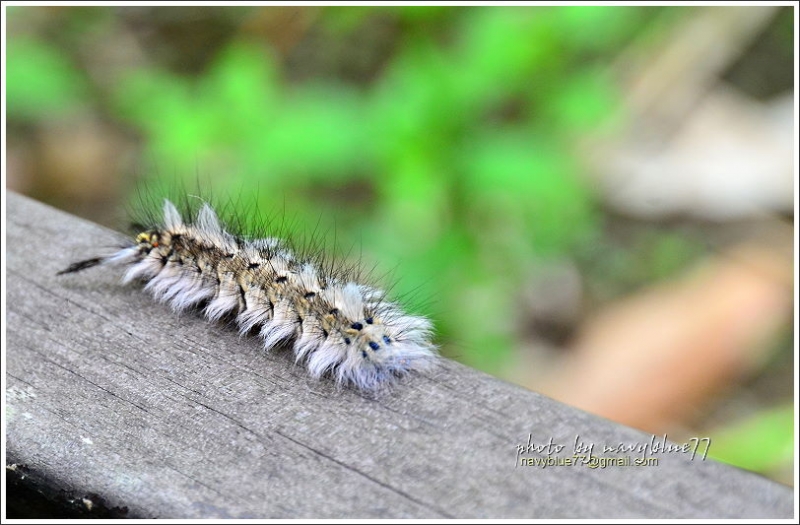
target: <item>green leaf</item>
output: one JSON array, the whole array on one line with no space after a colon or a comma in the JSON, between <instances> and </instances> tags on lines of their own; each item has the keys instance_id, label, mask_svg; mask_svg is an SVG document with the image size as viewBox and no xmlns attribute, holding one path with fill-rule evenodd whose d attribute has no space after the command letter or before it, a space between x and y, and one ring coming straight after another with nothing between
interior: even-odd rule
<instances>
[{"instance_id":1,"label":"green leaf","mask_svg":"<svg viewBox=\"0 0 800 525\"><path fill-rule=\"evenodd\" d=\"M563 36L565 43L577 49L585 49L594 53L607 52L620 43L637 28L641 20L643 9L638 6L568 6L558 8L554 17L554 21Z\"/></svg>"},{"instance_id":2,"label":"green leaf","mask_svg":"<svg viewBox=\"0 0 800 525\"><path fill-rule=\"evenodd\" d=\"M792 463L794 455L794 407L792 403L761 411L742 421L735 423L713 435L709 455L718 460L746 469L761 472L765 472L784 463Z\"/></svg>"},{"instance_id":3,"label":"green leaf","mask_svg":"<svg viewBox=\"0 0 800 525\"><path fill-rule=\"evenodd\" d=\"M474 104L484 105L516 91L530 89L537 83L537 72L548 67L554 62L565 58L559 48L558 37L551 26L552 8L512 7L481 7L468 10L461 30L463 35L453 56L454 64L453 69L457 79L455 83L459 88L460 96Z\"/></svg>"},{"instance_id":4,"label":"green leaf","mask_svg":"<svg viewBox=\"0 0 800 525\"><path fill-rule=\"evenodd\" d=\"M561 252L585 236L594 226L592 197L587 186L576 179L567 149L534 133L523 130L504 130L480 135L465 147L461 159L461 167L466 176L466 189L478 203L498 204L494 214L501 219L514 215L526 223L525 231L516 231L517 235L528 234L535 247L542 252Z\"/></svg>"},{"instance_id":5,"label":"green leaf","mask_svg":"<svg viewBox=\"0 0 800 525\"><path fill-rule=\"evenodd\" d=\"M559 90L554 94L551 103L545 108L560 130L574 132L596 131L598 127L612 123L612 118L619 115L619 97L618 90L608 77L606 70L594 68L585 68L567 78Z\"/></svg>"},{"instance_id":6,"label":"green leaf","mask_svg":"<svg viewBox=\"0 0 800 525\"><path fill-rule=\"evenodd\" d=\"M369 143L364 136L363 113L360 100L353 91L344 86L309 84L298 88L284 100L278 113L275 117L255 140L254 145L262 151L262 159L278 170L291 171L301 178L315 180L321 177L327 180L347 180L358 174L356 170L370 164L373 156Z\"/></svg>"},{"instance_id":7,"label":"green leaf","mask_svg":"<svg viewBox=\"0 0 800 525\"><path fill-rule=\"evenodd\" d=\"M371 139L381 160L390 167L399 157L406 156L409 149L416 150L421 148L431 151L449 147L451 134L463 124L465 110L455 96L456 90L450 71L452 67L446 55L428 39L421 39L414 42L395 59L370 96L366 115Z\"/></svg>"},{"instance_id":8,"label":"green leaf","mask_svg":"<svg viewBox=\"0 0 800 525\"><path fill-rule=\"evenodd\" d=\"M270 126L280 104L279 80L273 58L261 49L243 42L235 42L230 45L216 58L206 75L200 78L197 93L197 104L208 109L212 113L216 130L214 141L224 144L239 145L244 141L251 141L263 136L266 129Z\"/></svg>"},{"instance_id":9,"label":"green leaf","mask_svg":"<svg viewBox=\"0 0 800 525\"><path fill-rule=\"evenodd\" d=\"M433 5L403 5L401 6L385 6L384 9L388 9L392 11L401 19L411 24L418 24L441 18L446 15L448 11L452 11L453 8L449 6Z\"/></svg>"},{"instance_id":10,"label":"green leaf","mask_svg":"<svg viewBox=\"0 0 800 525\"><path fill-rule=\"evenodd\" d=\"M21 38L13 38L8 41L6 68L6 91L7 109L9 116L25 119L34 120L49 118L67 113L86 103L87 97L87 88L85 80L62 50L38 41Z\"/></svg>"}]
</instances>

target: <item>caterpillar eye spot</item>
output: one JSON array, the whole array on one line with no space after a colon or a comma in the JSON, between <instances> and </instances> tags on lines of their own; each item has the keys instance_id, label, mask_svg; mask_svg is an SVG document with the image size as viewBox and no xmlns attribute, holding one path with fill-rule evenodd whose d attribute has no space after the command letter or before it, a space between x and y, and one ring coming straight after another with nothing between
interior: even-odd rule
<instances>
[{"instance_id":1,"label":"caterpillar eye spot","mask_svg":"<svg viewBox=\"0 0 800 525\"><path fill-rule=\"evenodd\" d=\"M366 323L372 325L374 321L372 317L368 317L365 321Z\"/></svg>"},{"instance_id":2,"label":"caterpillar eye spot","mask_svg":"<svg viewBox=\"0 0 800 525\"><path fill-rule=\"evenodd\" d=\"M260 264L256 262L250 262L247 267L249 270L256 269L260 267Z\"/></svg>"},{"instance_id":3,"label":"caterpillar eye spot","mask_svg":"<svg viewBox=\"0 0 800 525\"><path fill-rule=\"evenodd\" d=\"M280 276L275 279L275 283L282 284L287 282L288 278L285 276Z\"/></svg>"},{"instance_id":4,"label":"caterpillar eye spot","mask_svg":"<svg viewBox=\"0 0 800 525\"><path fill-rule=\"evenodd\" d=\"M392 342L391 338L387 337L389 336L384 335L383 337L383 341L387 344L391 344Z\"/></svg>"},{"instance_id":5,"label":"caterpillar eye spot","mask_svg":"<svg viewBox=\"0 0 800 525\"><path fill-rule=\"evenodd\" d=\"M345 337L344 340L344 341L346 345L350 345L351 343L351 339L349 337Z\"/></svg>"},{"instance_id":6,"label":"caterpillar eye spot","mask_svg":"<svg viewBox=\"0 0 800 525\"><path fill-rule=\"evenodd\" d=\"M340 311L336 308L332 308L334 309L329 310L329 314L334 316L338 314L339 312Z\"/></svg>"},{"instance_id":7,"label":"caterpillar eye spot","mask_svg":"<svg viewBox=\"0 0 800 525\"><path fill-rule=\"evenodd\" d=\"M304 298L306 299L310 299L316 296L316 293L314 292L308 292L304 294Z\"/></svg>"},{"instance_id":8,"label":"caterpillar eye spot","mask_svg":"<svg viewBox=\"0 0 800 525\"><path fill-rule=\"evenodd\" d=\"M362 358L367 358L367 353L366 351L362 351L361 354L362 354Z\"/></svg>"},{"instance_id":9,"label":"caterpillar eye spot","mask_svg":"<svg viewBox=\"0 0 800 525\"><path fill-rule=\"evenodd\" d=\"M380 345L378 343L371 341L368 344L370 348L374 351L376 351L380 349Z\"/></svg>"},{"instance_id":10,"label":"caterpillar eye spot","mask_svg":"<svg viewBox=\"0 0 800 525\"><path fill-rule=\"evenodd\" d=\"M359 331L363 329L363 325L359 322L354 322L356 323L351 324L351 328Z\"/></svg>"}]
</instances>

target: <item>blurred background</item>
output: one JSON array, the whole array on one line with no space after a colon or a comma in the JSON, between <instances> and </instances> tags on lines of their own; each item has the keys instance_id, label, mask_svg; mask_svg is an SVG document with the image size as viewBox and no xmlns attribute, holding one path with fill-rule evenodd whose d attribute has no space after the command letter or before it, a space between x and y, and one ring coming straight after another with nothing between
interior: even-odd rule
<instances>
[{"instance_id":1,"label":"blurred background","mask_svg":"<svg viewBox=\"0 0 800 525\"><path fill-rule=\"evenodd\" d=\"M216 196L256 199L264 214L286 213L298 235L316 230L335 234L337 244L388 276L409 309L433 317L443 355L602 416L680 442L696 436L712 438L711 456L792 485L795 374L793 321L794 174L794 15L791 7L11 7L7 8L7 188L118 230L126 230L124 211L142 183L195 188L199 182Z\"/></svg>"}]
</instances>

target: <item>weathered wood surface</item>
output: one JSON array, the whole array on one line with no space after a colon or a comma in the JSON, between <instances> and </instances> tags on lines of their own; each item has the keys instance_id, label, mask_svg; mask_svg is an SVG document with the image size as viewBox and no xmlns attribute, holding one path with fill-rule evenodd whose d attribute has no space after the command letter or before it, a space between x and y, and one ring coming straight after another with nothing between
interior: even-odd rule
<instances>
[{"instance_id":1,"label":"weathered wood surface","mask_svg":"<svg viewBox=\"0 0 800 525\"><path fill-rule=\"evenodd\" d=\"M7 203L7 461L41 492L99 502L129 517L374 518L506 517L510 518L601 517L728 517L787 518L793 516L792 490L751 473L684 454L654 454L659 466L590 468L586 466L517 467L517 445L532 441L567 445L559 457L571 457L575 439L600 446L649 442L653 437L590 415L444 359L433 373L412 377L377 399L308 378L285 351L266 354L255 339L242 338L225 326L208 324L196 315L179 315L154 302L135 285L119 286L116 272L106 268L57 278L57 271L100 247L113 246L120 235L10 192Z\"/></svg>"}]
</instances>

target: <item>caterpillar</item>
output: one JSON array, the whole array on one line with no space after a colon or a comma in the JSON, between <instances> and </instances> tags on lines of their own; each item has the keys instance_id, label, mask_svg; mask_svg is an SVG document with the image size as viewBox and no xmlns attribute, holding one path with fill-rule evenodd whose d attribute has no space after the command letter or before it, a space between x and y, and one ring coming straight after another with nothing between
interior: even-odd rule
<instances>
[{"instance_id":1,"label":"caterpillar","mask_svg":"<svg viewBox=\"0 0 800 525\"><path fill-rule=\"evenodd\" d=\"M432 341L432 324L427 318L406 313L380 289L356 281L350 271L337 271L318 257L297 255L288 242L276 237L254 238L228 232L211 205L204 201L192 223L190 212L181 213L170 200L164 199L162 215L155 226L139 227L139 233L114 253L78 261L61 270L58 275L78 272L100 265L120 265L127 268L122 277L123 284L138 280L153 297L180 312L197 307L208 321L230 320L244 334L257 332L267 351L277 347L292 346L296 362L304 363L312 377L331 376L338 385L352 385L364 391L373 391L410 372L427 368L438 354Z\"/></svg>"}]
</instances>

